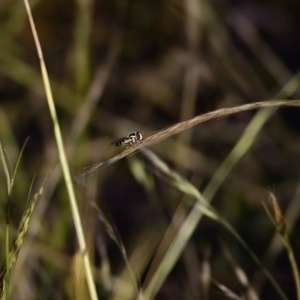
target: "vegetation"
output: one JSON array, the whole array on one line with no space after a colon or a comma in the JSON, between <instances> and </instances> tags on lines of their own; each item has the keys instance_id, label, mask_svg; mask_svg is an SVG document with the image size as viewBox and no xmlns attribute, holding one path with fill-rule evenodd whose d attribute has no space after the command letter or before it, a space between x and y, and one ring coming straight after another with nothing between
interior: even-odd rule
<instances>
[{"instance_id":1,"label":"vegetation","mask_svg":"<svg viewBox=\"0 0 300 300\"><path fill-rule=\"evenodd\" d=\"M300 299L298 223L299 207L299 156L300 102L297 98L300 82L297 32L300 26L296 12L300 4L273 2L217 3L191 0L177 1L160 1L44 2L4 2L0 4L0 33L2 45L0 51L0 156L2 165L0 199L0 256L3 260L0 271L0 294L3 299L282 299ZM112 141L137 130L143 133L143 140L126 149L110 146Z\"/></svg>"}]
</instances>

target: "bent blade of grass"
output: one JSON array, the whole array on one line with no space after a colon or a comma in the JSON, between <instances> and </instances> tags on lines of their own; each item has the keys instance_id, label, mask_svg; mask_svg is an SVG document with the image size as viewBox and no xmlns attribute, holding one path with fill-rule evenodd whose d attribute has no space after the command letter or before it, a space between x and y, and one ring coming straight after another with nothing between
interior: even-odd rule
<instances>
[{"instance_id":1,"label":"bent blade of grass","mask_svg":"<svg viewBox=\"0 0 300 300\"><path fill-rule=\"evenodd\" d=\"M97 173L99 169L104 168L127 156L132 154L144 148L150 147L152 145L162 141L167 138L201 123L217 118L228 116L232 114L254 109L269 108L271 112L273 108L278 108L281 106L300 106L300 100L280 100L291 96L298 88L300 84L300 72L295 74L279 92L274 98L278 100L274 100L252 103L230 108L223 108L204 114L195 117L189 120L178 123L160 131L141 141L133 147L128 148L121 153L108 160L101 162L86 168L84 173L78 177ZM257 119L261 118L261 114L268 114L260 111L255 115L258 115ZM243 135L244 139L247 140L247 131ZM266 118L266 121L274 112L273 110ZM215 183L211 185L211 189ZM225 171L224 167L222 171Z\"/></svg>"},{"instance_id":2,"label":"bent blade of grass","mask_svg":"<svg viewBox=\"0 0 300 300\"><path fill-rule=\"evenodd\" d=\"M2 144L0 141L0 157L3 168L5 175L7 183L7 188L9 196L11 192L11 179L9 171L7 166L6 161L3 150Z\"/></svg>"},{"instance_id":3,"label":"bent blade of grass","mask_svg":"<svg viewBox=\"0 0 300 300\"><path fill-rule=\"evenodd\" d=\"M26 145L29 139L29 137L27 137L18 156L15 166L12 172L12 174L10 174L6 161L1 141L0 144L0 159L3 167L7 182L7 186L8 194L10 197L12 190L16 174L20 161Z\"/></svg>"},{"instance_id":4,"label":"bent blade of grass","mask_svg":"<svg viewBox=\"0 0 300 300\"><path fill-rule=\"evenodd\" d=\"M233 168L241 158L248 150L252 145L255 139L255 137L260 131L265 122L271 117L273 113L272 109L267 110L260 110L255 116L247 127L244 133L237 144L215 174L203 194L208 201L211 201L216 192L223 182L229 173L228 170L232 170ZM191 229L185 234L179 231L176 236L173 242L173 248L177 253L173 253L170 246L169 250L164 257L164 261L169 255L169 264L167 264L163 267L163 261L152 277L152 287L147 288L148 295L154 296L166 278L173 267L188 240L191 236L200 220L203 214L194 207L185 221L185 225ZM288 97L294 93L299 87L300 75L298 71L276 96L276 98L283 98ZM252 132L252 138L250 138L248 143L248 135ZM174 247L176 241L178 242L178 248ZM94 173L96 171L97 165L93 169ZM152 291L150 290L155 287L156 291ZM260 127L256 125L260 123ZM245 145L242 141L246 141ZM276 108L276 105L272 106ZM221 111L221 117L223 113Z\"/></svg>"},{"instance_id":5,"label":"bent blade of grass","mask_svg":"<svg viewBox=\"0 0 300 300\"><path fill-rule=\"evenodd\" d=\"M206 200L211 201L214 196L226 178L239 161L244 156L254 143L263 126L273 114L276 110L276 108L270 108L259 111L256 115L251 121L245 130L242 136L237 143L233 149L222 163L214 175L205 189L203 193Z\"/></svg>"},{"instance_id":6,"label":"bent blade of grass","mask_svg":"<svg viewBox=\"0 0 300 300\"><path fill-rule=\"evenodd\" d=\"M201 193L191 184L177 173L171 169L152 152L145 149L142 153L168 178L170 183L176 188L185 193L193 197L198 201L193 208L179 229L177 234L173 240L154 274L144 292L145 299L153 299L156 294L163 283L166 277L175 264L189 239L194 231L202 215L204 215L218 222L226 228L237 240L243 248L247 251L250 256L261 269L272 284L282 299L288 300L286 296L267 269L263 266L259 259L233 227L223 218L219 214L209 203Z\"/></svg>"},{"instance_id":7,"label":"bent blade of grass","mask_svg":"<svg viewBox=\"0 0 300 300\"><path fill-rule=\"evenodd\" d=\"M25 148L29 140L29 137L27 137L22 147L19 155L18 156L17 161L14 168L13 169L11 180L11 185L13 186L15 179L16 175L19 165L22 156Z\"/></svg>"},{"instance_id":8,"label":"bent blade of grass","mask_svg":"<svg viewBox=\"0 0 300 300\"><path fill-rule=\"evenodd\" d=\"M69 198L71 209L78 241L79 246L82 257L83 255L84 267L85 273L90 295L92 300L98 299L95 284L93 277L92 269L87 251L86 250L86 244L78 207L76 199L72 180L65 150L56 110L51 88L50 82L43 56L42 48L41 47L33 18L28 0L24 0L24 2L28 16L32 32L40 63L41 71L44 84L44 87L52 121L54 126L54 132L59 155L61 165Z\"/></svg>"},{"instance_id":9,"label":"bent blade of grass","mask_svg":"<svg viewBox=\"0 0 300 300\"><path fill-rule=\"evenodd\" d=\"M100 169L108 166L129 155L160 142L172 136L199 124L206 122L213 119L228 116L237 113L255 109L264 108L270 108L271 110L282 106L300 106L300 100L273 100L271 101L266 101L247 104L242 105L230 108L223 108L207 113L200 115L186 121L181 122L173 125L154 134L139 142L133 146L125 150L119 154L107 160L86 168L86 171L80 176L91 175L97 173Z\"/></svg>"},{"instance_id":10,"label":"bent blade of grass","mask_svg":"<svg viewBox=\"0 0 300 300\"><path fill-rule=\"evenodd\" d=\"M203 193L203 204L206 201L211 201L216 192L223 182L229 173L241 158L248 150L251 146L262 127L270 116L274 109L265 110L259 111L247 127L244 133L237 144L216 172L207 187ZM178 232L174 239L174 244L170 245L170 249L165 255L164 261L161 263L160 268L155 271L152 281L157 281L157 285L160 286L175 264L187 242L190 238L196 227L204 214L196 207L194 207L183 225L187 227L191 230L186 232L183 230ZM158 166L165 172L168 172L168 167L163 163ZM170 261L173 262L161 267L166 261ZM198 191L196 188L193 196L197 196ZM175 254L171 251L178 251ZM156 163L160 162L156 159ZM158 278L154 279L156 275ZM248 135L250 135L248 140Z\"/></svg>"}]
</instances>

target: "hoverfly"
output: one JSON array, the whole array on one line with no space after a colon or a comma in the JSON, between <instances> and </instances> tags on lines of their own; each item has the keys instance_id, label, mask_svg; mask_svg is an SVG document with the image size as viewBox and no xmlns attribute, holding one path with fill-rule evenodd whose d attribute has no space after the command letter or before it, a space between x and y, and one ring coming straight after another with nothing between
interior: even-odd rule
<instances>
[{"instance_id":1,"label":"hoverfly","mask_svg":"<svg viewBox=\"0 0 300 300\"><path fill-rule=\"evenodd\" d=\"M118 146L122 145L127 146L131 145L132 146L138 142L139 141L143 139L143 138L142 134L138 131L130 133L127 136L120 138L112 142L111 145Z\"/></svg>"}]
</instances>

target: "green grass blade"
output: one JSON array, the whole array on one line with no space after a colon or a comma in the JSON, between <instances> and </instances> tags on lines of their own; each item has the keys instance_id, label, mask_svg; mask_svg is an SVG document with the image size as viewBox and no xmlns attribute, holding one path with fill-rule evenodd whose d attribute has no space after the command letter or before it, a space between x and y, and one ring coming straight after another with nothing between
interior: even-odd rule
<instances>
[{"instance_id":1,"label":"green grass blade","mask_svg":"<svg viewBox=\"0 0 300 300\"><path fill-rule=\"evenodd\" d=\"M217 212L209 203L201 193L191 184L177 173L172 170L152 152L148 150L144 150L142 153L154 164L163 175L167 176L167 181L176 188L185 193L193 197L198 201L179 229L179 230L168 249L163 259L151 280L144 293L145 299L153 299L156 294L163 283L166 277L174 266L185 246L195 229L202 215L204 215L218 222L222 225L233 235L243 248L247 251L250 256L261 269L277 291L281 298L286 300L288 299L271 274L264 267L258 258L243 239L229 223L223 218Z\"/></svg>"},{"instance_id":2,"label":"green grass blade","mask_svg":"<svg viewBox=\"0 0 300 300\"><path fill-rule=\"evenodd\" d=\"M73 183L67 158L62 136L56 110L49 78L46 66L44 60L41 46L33 18L28 0L23 0L26 8L38 55L40 62L41 72L50 113L54 127L54 133L58 150L61 166L69 198L70 205L76 231L79 246L83 259L86 278L90 294L92 300L98 299L97 293L93 276L92 269L88 253L86 250L86 243L83 229L78 207L75 194Z\"/></svg>"},{"instance_id":3,"label":"green grass blade","mask_svg":"<svg viewBox=\"0 0 300 300\"><path fill-rule=\"evenodd\" d=\"M256 139L262 128L269 119L274 113L278 108L269 108L267 109L261 110L256 114L247 127L238 142L230 153L223 162L216 172L203 193L204 197L210 202L214 196L219 188L230 173L240 160L249 150L254 143Z\"/></svg>"},{"instance_id":4,"label":"green grass blade","mask_svg":"<svg viewBox=\"0 0 300 300\"><path fill-rule=\"evenodd\" d=\"M29 188L27 199L26 203L26 207L27 207L29 202L31 193L35 179L36 175L34 175Z\"/></svg>"},{"instance_id":5,"label":"green grass blade","mask_svg":"<svg viewBox=\"0 0 300 300\"><path fill-rule=\"evenodd\" d=\"M21 160L21 158L23 154L25 148L29 139L29 137L27 137L24 143L18 156L16 164L13 170L12 176L11 179L11 187L13 187L14 182L17 171Z\"/></svg>"},{"instance_id":6,"label":"green grass blade","mask_svg":"<svg viewBox=\"0 0 300 300\"><path fill-rule=\"evenodd\" d=\"M1 142L0 143L0 156L1 162L3 167L7 182L7 188L9 196L11 192L11 179L9 171L7 167L6 160L4 155L3 148Z\"/></svg>"},{"instance_id":7,"label":"green grass blade","mask_svg":"<svg viewBox=\"0 0 300 300\"><path fill-rule=\"evenodd\" d=\"M294 277L295 284L297 295L297 300L300 300L300 278L299 271L295 257L293 248L290 240L289 235L284 217L282 213L281 209L275 196L273 193L269 193L269 196L270 204L272 208L272 212L270 212L266 204L264 202L263 205L267 214L277 230L281 237L289 258L292 270Z\"/></svg>"}]
</instances>

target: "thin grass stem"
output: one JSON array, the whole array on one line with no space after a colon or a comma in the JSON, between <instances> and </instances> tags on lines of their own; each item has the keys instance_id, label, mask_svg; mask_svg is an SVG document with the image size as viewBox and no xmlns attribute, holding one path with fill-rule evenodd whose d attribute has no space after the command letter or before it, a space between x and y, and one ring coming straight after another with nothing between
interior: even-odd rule
<instances>
[{"instance_id":1,"label":"thin grass stem","mask_svg":"<svg viewBox=\"0 0 300 300\"><path fill-rule=\"evenodd\" d=\"M55 104L53 99L52 92L46 66L44 61L41 47L28 0L24 0L24 2L27 12L29 20L40 62L41 71L48 104L50 112L54 127L54 132L59 154L60 162L62 169L66 185L70 203L72 213L80 250L83 257L85 273L90 294L92 300L98 299L89 258L88 253L86 250L86 244L82 225L76 200L74 189L67 158L66 155L64 145L56 112Z\"/></svg>"},{"instance_id":2,"label":"thin grass stem","mask_svg":"<svg viewBox=\"0 0 300 300\"><path fill-rule=\"evenodd\" d=\"M87 168L85 172L80 176L91 175L96 173L102 168L104 168L118 161L123 158L136 152L144 148L149 147L166 139L172 136L197 125L208 121L214 119L231 115L237 113L250 110L264 108L270 108L271 110L283 106L300 106L300 100L274 100L270 101L266 101L247 104L242 105L230 108L224 108L200 115L186 121L181 122L177 123L150 136L145 139L140 141L132 147L125 150L119 154L105 161L96 164ZM246 130L245 135L248 134Z\"/></svg>"}]
</instances>

